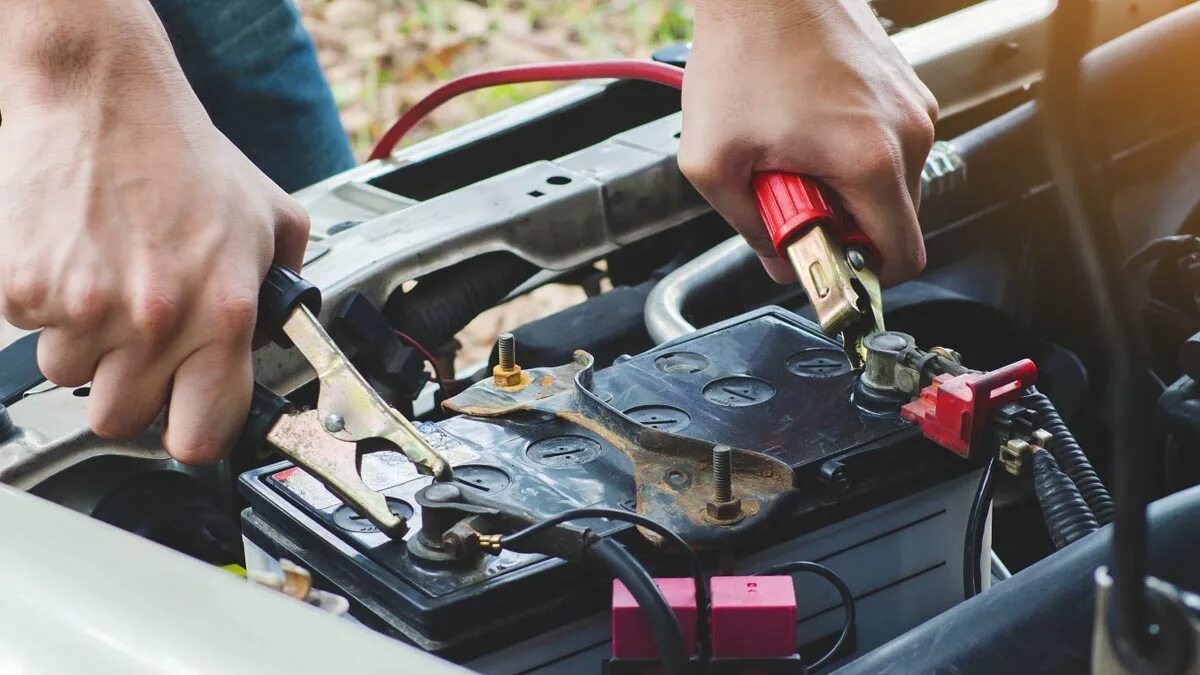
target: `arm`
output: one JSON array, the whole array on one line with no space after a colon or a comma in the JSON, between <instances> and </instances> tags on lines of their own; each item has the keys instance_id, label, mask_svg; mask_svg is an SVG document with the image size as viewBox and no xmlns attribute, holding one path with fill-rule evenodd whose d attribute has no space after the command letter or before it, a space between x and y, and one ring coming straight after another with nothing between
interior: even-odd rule
<instances>
[{"instance_id":1,"label":"arm","mask_svg":"<svg viewBox=\"0 0 1200 675\"><path fill-rule=\"evenodd\" d=\"M850 213L878 246L885 260L880 279L889 286L917 275L925 264L925 250L917 219L921 169L933 141L933 126L938 114L936 101L887 37L865 0L695 0L695 35L683 92L684 123L679 156L680 167L703 196L751 243L772 277L781 282L795 279L787 261L776 257L757 211L751 187L751 174L768 169L815 176L840 195Z\"/></svg>"},{"instance_id":2,"label":"arm","mask_svg":"<svg viewBox=\"0 0 1200 675\"><path fill-rule=\"evenodd\" d=\"M256 169L213 125L187 84L160 23L147 0L0 0L0 192L6 195L0 217L0 313L19 328L43 329L37 361L49 380L74 387L92 381L88 422L100 436L123 440L144 430L170 401L163 442L173 457L188 462L216 461L241 428L249 403L252 375L250 353L259 284L273 258L298 270L307 240L308 217L299 206Z\"/></svg>"}]
</instances>

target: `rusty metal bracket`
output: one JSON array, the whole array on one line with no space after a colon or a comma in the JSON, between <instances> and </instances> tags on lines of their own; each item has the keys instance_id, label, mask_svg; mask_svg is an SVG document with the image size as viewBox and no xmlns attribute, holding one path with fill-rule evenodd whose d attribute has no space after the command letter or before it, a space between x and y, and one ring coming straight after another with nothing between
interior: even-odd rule
<instances>
[{"instance_id":1,"label":"rusty metal bracket","mask_svg":"<svg viewBox=\"0 0 1200 675\"><path fill-rule=\"evenodd\" d=\"M724 521L711 519L707 506L716 489L712 460L714 443L643 426L607 404L594 389L594 358L585 351L576 351L573 362L556 368L530 369L531 383L518 391L504 391L486 379L443 404L448 410L479 417L500 417L527 411L549 412L599 436L630 459L637 498L637 512L675 531L693 546L704 547L723 543L758 524L794 489L791 468L781 461L753 451L732 448L732 496L741 501L741 515ZM643 530L643 535L657 544L659 537Z\"/></svg>"}]
</instances>

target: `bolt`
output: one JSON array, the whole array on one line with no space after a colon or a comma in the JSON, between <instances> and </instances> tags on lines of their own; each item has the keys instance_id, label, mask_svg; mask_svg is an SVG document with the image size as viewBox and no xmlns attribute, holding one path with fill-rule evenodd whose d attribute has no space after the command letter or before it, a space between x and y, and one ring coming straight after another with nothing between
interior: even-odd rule
<instances>
[{"instance_id":1,"label":"bolt","mask_svg":"<svg viewBox=\"0 0 1200 675\"><path fill-rule=\"evenodd\" d=\"M324 420L324 428L331 433L337 433L345 429L345 421L343 417L336 413L330 413Z\"/></svg>"},{"instance_id":2,"label":"bolt","mask_svg":"<svg viewBox=\"0 0 1200 675\"><path fill-rule=\"evenodd\" d=\"M732 501L732 466L731 447L724 445L716 445L713 449L712 457L714 484L714 501L721 503Z\"/></svg>"},{"instance_id":3,"label":"bolt","mask_svg":"<svg viewBox=\"0 0 1200 675\"><path fill-rule=\"evenodd\" d=\"M706 503L706 514L709 520L724 526L731 526L741 521L744 517L741 506L741 500L733 496L732 485L732 451L730 447L725 445L718 445L713 448L712 458L713 466L714 490L713 497Z\"/></svg>"},{"instance_id":4,"label":"bolt","mask_svg":"<svg viewBox=\"0 0 1200 675\"><path fill-rule=\"evenodd\" d=\"M515 339L512 333L506 333L499 334L498 341L498 352L499 366L505 370L512 370L515 365Z\"/></svg>"},{"instance_id":5,"label":"bolt","mask_svg":"<svg viewBox=\"0 0 1200 675\"><path fill-rule=\"evenodd\" d=\"M846 257L848 262L853 269L860 271L866 267L866 260L862 252L856 248L852 248L847 251Z\"/></svg>"},{"instance_id":6,"label":"bolt","mask_svg":"<svg viewBox=\"0 0 1200 675\"><path fill-rule=\"evenodd\" d=\"M494 384L498 387L520 387L529 381L522 374L520 366L516 364L515 355L515 337L510 333L504 333L498 336L498 365L493 368Z\"/></svg>"}]
</instances>

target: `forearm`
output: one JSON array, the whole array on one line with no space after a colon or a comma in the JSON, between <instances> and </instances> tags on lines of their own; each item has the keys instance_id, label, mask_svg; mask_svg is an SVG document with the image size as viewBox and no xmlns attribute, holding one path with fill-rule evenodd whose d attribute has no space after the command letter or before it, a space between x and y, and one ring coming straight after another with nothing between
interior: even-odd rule
<instances>
[{"instance_id":1,"label":"forearm","mask_svg":"<svg viewBox=\"0 0 1200 675\"><path fill-rule=\"evenodd\" d=\"M704 25L724 25L726 29L757 32L776 32L780 29L794 28L820 18L831 6L840 3L864 3L866 0L739 0L732 2L728 0L693 0L696 23Z\"/></svg>"},{"instance_id":2,"label":"forearm","mask_svg":"<svg viewBox=\"0 0 1200 675\"><path fill-rule=\"evenodd\" d=\"M91 100L96 102L111 94L153 90L164 86L175 88L186 84L162 27L147 0L0 0L0 77L0 105L7 113L26 104L52 105L65 101Z\"/></svg>"}]
</instances>

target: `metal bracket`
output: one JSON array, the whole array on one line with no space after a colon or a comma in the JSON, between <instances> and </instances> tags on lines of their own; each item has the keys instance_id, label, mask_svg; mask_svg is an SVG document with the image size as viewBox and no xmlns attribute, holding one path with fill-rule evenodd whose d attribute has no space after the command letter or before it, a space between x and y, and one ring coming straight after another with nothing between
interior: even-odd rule
<instances>
[{"instance_id":1,"label":"metal bracket","mask_svg":"<svg viewBox=\"0 0 1200 675\"><path fill-rule=\"evenodd\" d=\"M794 490L791 468L778 460L750 450L731 449L734 478L731 495L741 501L743 518L717 524L707 515L708 504L715 492L712 443L643 426L607 404L593 386L594 358L586 352L578 350L572 363L551 369L530 369L531 384L514 392L502 390L486 379L443 404L450 410L479 417L500 417L526 411L547 412L598 435L630 459L637 498L636 512L658 521L697 547L714 546L752 528L769 515ZM644 536L658 544L658 536L642 530Z\"/></svg>"}]
</instances>

